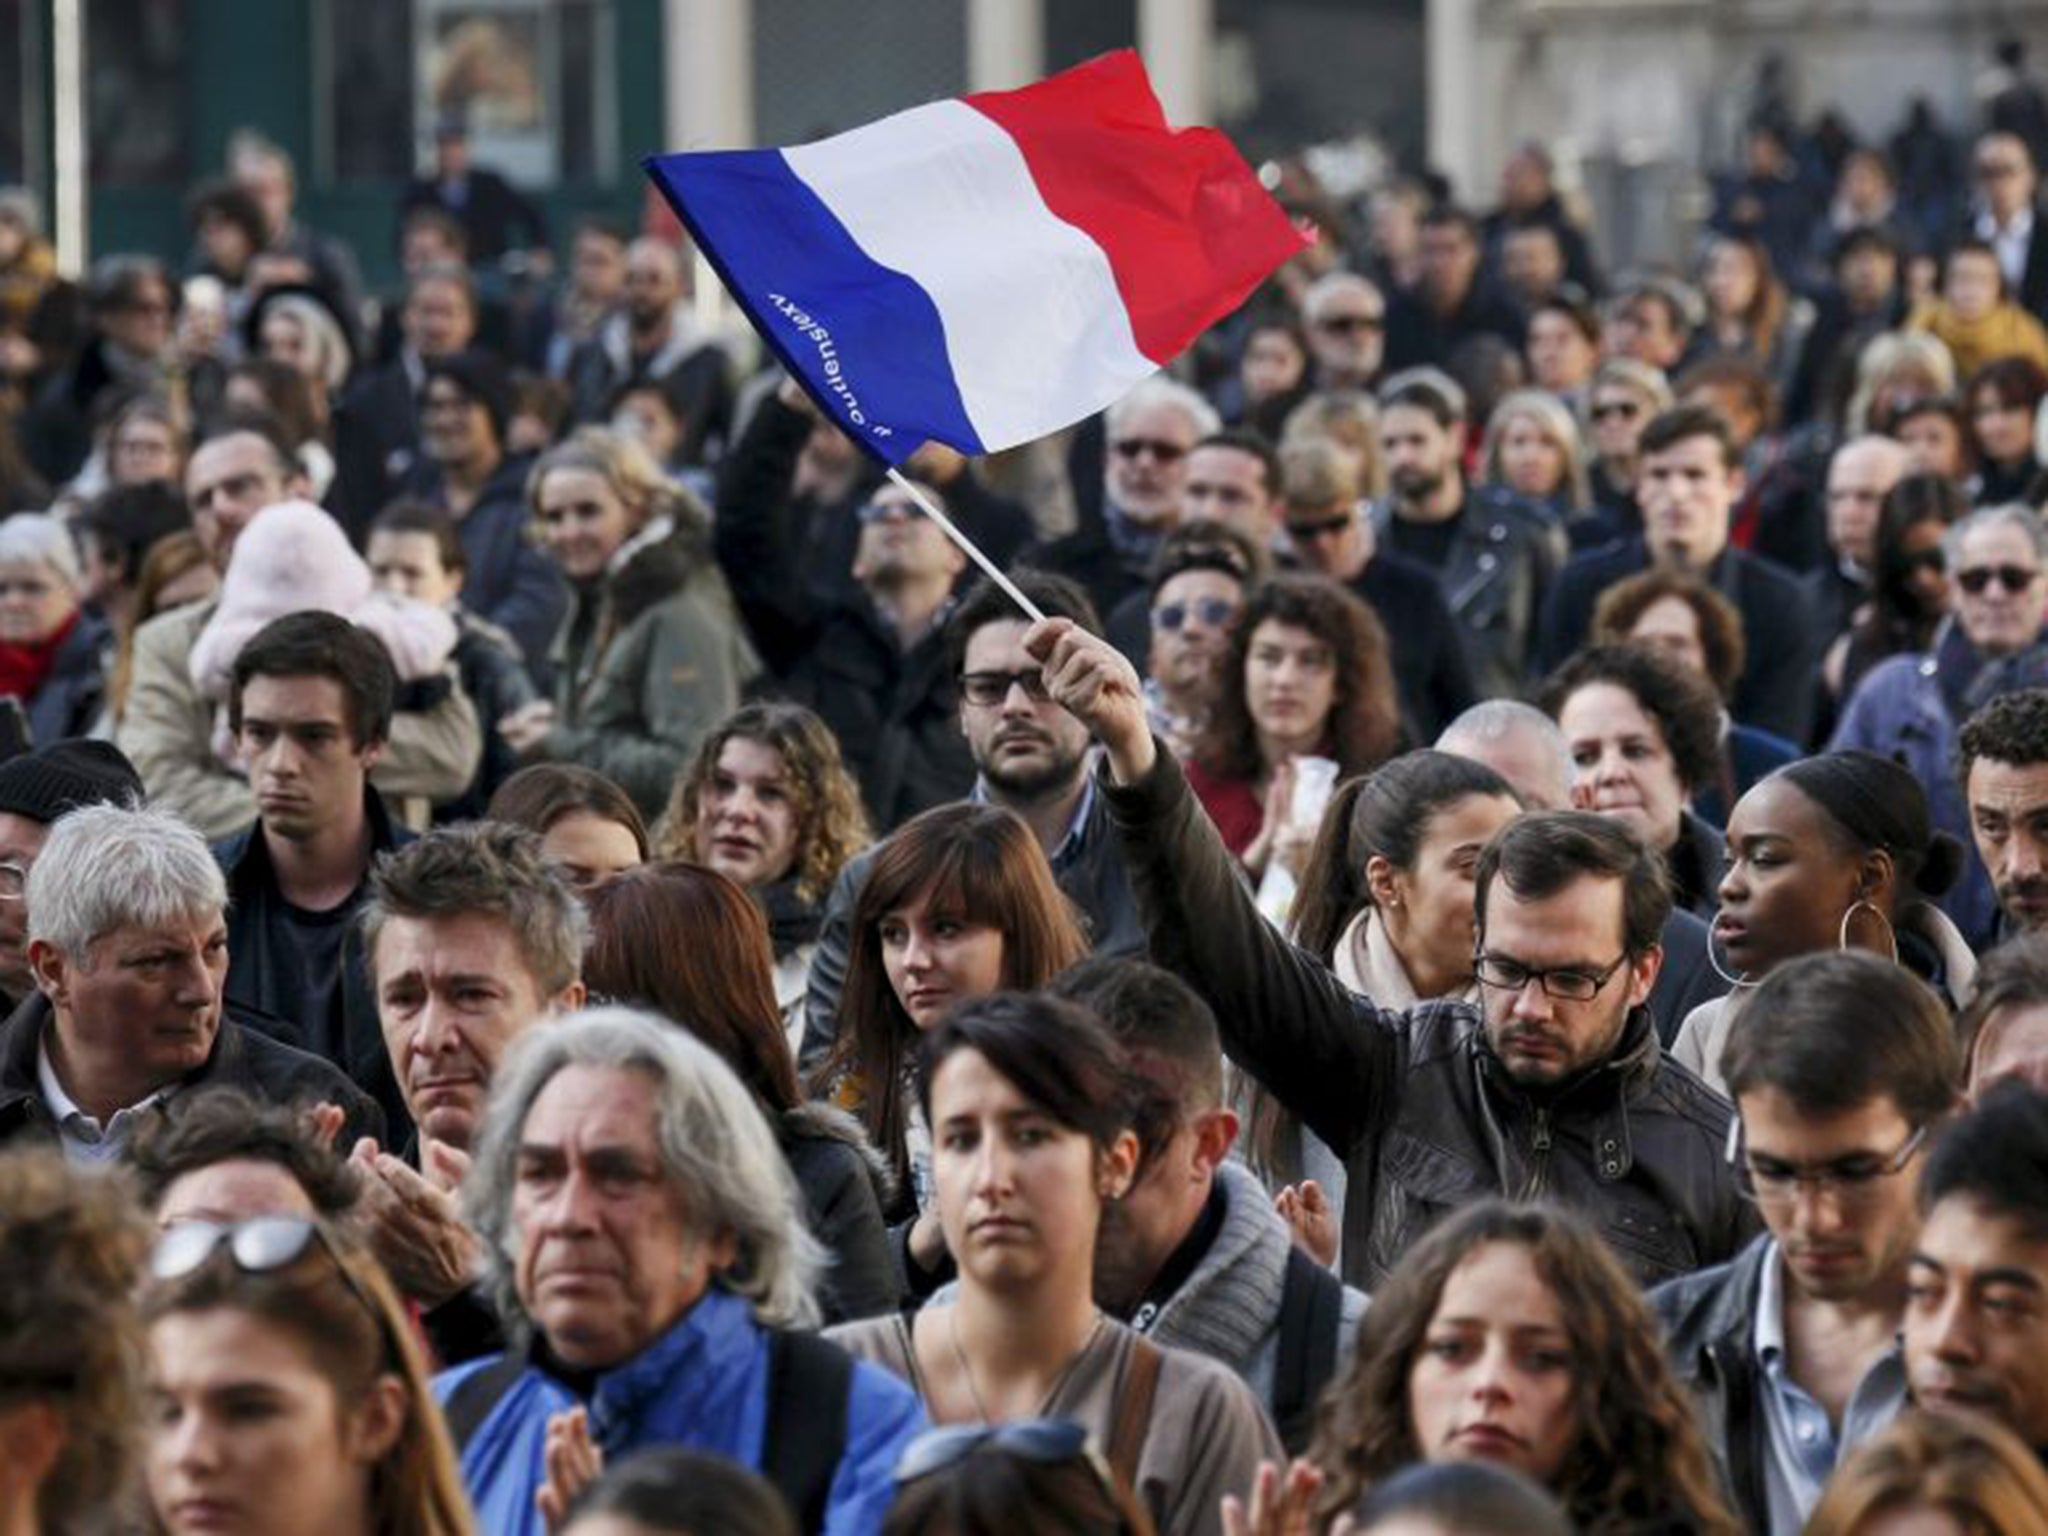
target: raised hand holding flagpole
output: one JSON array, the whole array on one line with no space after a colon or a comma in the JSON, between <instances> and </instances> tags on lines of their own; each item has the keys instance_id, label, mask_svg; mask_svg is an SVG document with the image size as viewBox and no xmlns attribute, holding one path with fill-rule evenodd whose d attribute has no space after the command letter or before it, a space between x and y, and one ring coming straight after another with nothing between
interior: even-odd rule
<instances>
[{"instance_id":1,"label":"raised hand holding flagpole","mask_svg":"<svg viewBox=\"0 0 2048 1536\"><path fill-rule=\"evenodd\" d=\"M832 424L878 459L976 564L1034 619L1038 613L960 529L896 471L928 439L976 456L1033 441L1096 413L1167 363L1307 242L1221 132L1170 127L1135 51L1124 49L1023 88L929 103L833 137L788 149L713 151L650 157L644 167L763 339Z\"/></svg>"}]
</instances>

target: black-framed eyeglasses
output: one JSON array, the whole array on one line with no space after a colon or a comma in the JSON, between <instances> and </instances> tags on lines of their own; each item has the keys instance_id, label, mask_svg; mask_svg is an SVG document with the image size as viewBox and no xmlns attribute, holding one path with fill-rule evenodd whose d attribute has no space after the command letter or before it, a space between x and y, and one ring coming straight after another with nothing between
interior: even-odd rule
<instances>
[{"instance_id":1,"label":"black-framed eyeglasses","mask_svg":"<svg viewBox=\"0 0 2048 1536\"><path fill-rule=\"evenodd\" d=\"M1057 1465L1076 1460L1087 1463L1105 1490L1115 1491L1115 1477L1103 1455L1091 1442L1085 1428L1071 1420L1034 1419L995 1425L965 1425L931 1428L913 1439L900 1454L892 1474L895 1483L902 1486L943 1471L988 1449L1041 1465Z\"/></svg>"},{"instance_id":2,"label":"black-framed eyeglasses","mask_svg":"<svg viewBox=\"0 0 2048 1536\"><path fill-rule=\"evenodd\" d=\"M967 702L978 707L993 707L1002 705L1014 687L1022 687L1027 697L1035 703L1047 702L1050 698L1040 670L1036 668L1018 672L984 671L963 673L960 679L961 691Z\"/></svg>"},{"instance_id":3,"label":"black-framed eyeglasses","mask_svg":"<svg viewBox=\"0 0 2048 1536\"><path fill-rule=\"evenodd\" d=\"M1154 628L1175 633L1185 627L1191 615L1209 628L1225 628L1234 620L1240 605L1228 599L1211 597L1184 602L1173 602L1162 604L1152 610L1151 618Z\"/></svg>"},{"instance_id":4,"label":"black-framed eyeglasses","mask_svg":"<svg viewBox=\"0 0 2048 1536\"><path fill-rule=\"evenodd\" d=\"M1520 994L1533 982L1539 984L1546 995L1555 1000L1586 1001L1594 998L1632 957L1632 952L1625 950L1611 965L1596 971L1573 967L1539 969L1509 958L1482 952L1475 956L1475 974L1481 986Z\"/></svg>"},{"instance_id":5,"label":"black-framed eyeglasses","mask_svg":"<svg viewBox=\"0 0 2048 1536\"><path fill-rule=\"evenodd\" d=\"M150 1258L150 1273L159 1281L172 1281L195 1272L224 1247L238 1269L248 1274L266 1274L289 1268L316 1245L323 1249L340 1281L368 1312L387 1350L395 1349L383 1311L347 1267L327 1230L316 1221L290 1216L260 1216L229 1224L197 1219L174 1224L159 1239Z\"/></svg>"},{"instance_id":6,"label":"black-framed eyeglasses","mask_svg":"<svg viewBox=\"0 0 2048 1536\"><path fill-rule=\"evenodd\" d=\"M2015 564L1999 564L1971 568L1956 572L1955 579L1965 592L1973 596L1981 595L1995 582L2008 592L2016 594L2025 592L2038 578L2039 570Z\"/></svg>"},{"instance_id":7,"label":"black-framed eyeglasses","mask_svg":"<svg viewBox=\"0 0 2048 1536\"><path fill-rule=\"evenodd\" d=\"M1759 1205L1783 1205L1793 1202L1801 1186L1811 1186L1816 1195L1828 1194L1845 1204L1872 1198L1883 1181L1901 1174L1929 1135L1929 1127L1922 1126L1913 1131L1896 1151L1888 1155L1870 1153L1848 1156L1817 1167L1807 1167L1755 1156L1738 1143L1730 1152L1740 1194Z\"/></svg>"}]
</instances>

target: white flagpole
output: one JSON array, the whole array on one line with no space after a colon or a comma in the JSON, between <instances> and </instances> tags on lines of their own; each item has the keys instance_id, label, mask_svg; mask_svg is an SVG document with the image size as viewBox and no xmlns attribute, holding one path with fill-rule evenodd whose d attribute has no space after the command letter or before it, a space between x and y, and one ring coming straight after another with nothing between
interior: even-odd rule
<instances>
[{"instance_id":1,"label":"white flagpole","mask_svg":"<svg viewBox=\"0 0 2048 1536\"><path fill-rule=\"evenodd\" d=\"M949 517L914 483L892 466L887 471L888 479L906 492L960 549L1034 622L1041 622L1046 616Z\"/></svg>"}]
</instances>

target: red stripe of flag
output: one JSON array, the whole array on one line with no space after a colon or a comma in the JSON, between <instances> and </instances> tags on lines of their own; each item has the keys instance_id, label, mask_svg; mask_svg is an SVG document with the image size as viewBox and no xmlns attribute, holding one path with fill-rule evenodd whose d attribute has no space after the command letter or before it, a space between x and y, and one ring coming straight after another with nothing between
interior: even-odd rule
<instances>
[{"instance_id":1,"label":"red stripe of flag","mask_svg":"<svg viewBox=\"0 0 2048 1536\"><path fill-rule=\"evenodd\" d=\"M1206 328L1233 310L1271 270L1307 244L1223 133L1212 129L1171 129L1134 49L1110 53L1034 85L1010 91L976 93L960 98L996 123L1016 141L1048 209L1092 238L1106 253L1141 353L1164 366Z\"/></svg>"}]
</instances>

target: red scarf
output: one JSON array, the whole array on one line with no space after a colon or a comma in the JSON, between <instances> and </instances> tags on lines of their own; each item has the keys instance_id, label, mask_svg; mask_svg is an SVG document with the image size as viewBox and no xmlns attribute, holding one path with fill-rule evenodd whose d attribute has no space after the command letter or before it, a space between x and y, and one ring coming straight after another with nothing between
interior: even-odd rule
<instances>
[{"instance_id":1,"label":"red scarf","mask_svg":"<svg viewBox=\"0 0 2048 1536\"><path fill-rule=\"evenodd\" d=\"M54 662L57 653L79 620L80 610L75 608L69 616L46 640L38 642L0 642L0 697L14 697L26 703L34 698L41 688Z\"/></svg>"}]
</instances>

